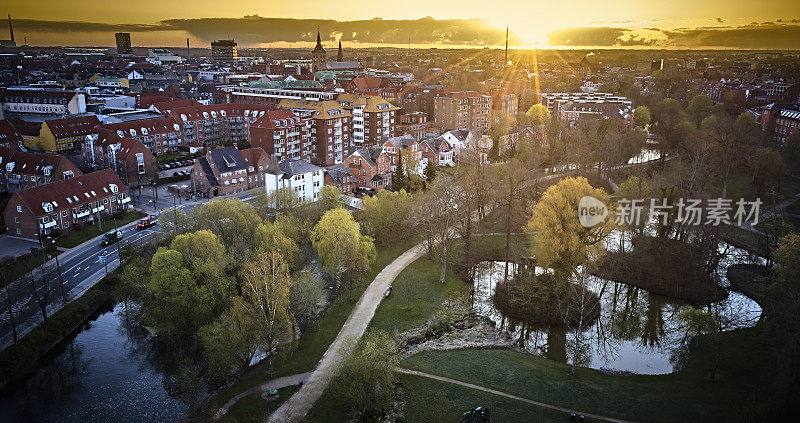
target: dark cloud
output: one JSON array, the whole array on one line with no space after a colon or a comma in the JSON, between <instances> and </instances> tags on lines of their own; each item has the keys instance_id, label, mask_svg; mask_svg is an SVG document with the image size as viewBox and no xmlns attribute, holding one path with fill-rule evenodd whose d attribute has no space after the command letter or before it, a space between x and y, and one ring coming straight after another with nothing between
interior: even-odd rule
<instances>
[{"instance_id":1,"label":"dark cloud","mask_svg":"<svg viewBox=\"0 0 800 423\"><path fill-rule=\"evenodd\" d=\"M504 43L505 31L488 26L484 21L477 19L458 19L440 20L429 17L413 20L389 20L379 19L351 21L343 21L318 19L269 18L253 15L238 18L167 19L155 24L110 24L74 21L47 21L24 19L16 19L13 25L21 31L58 33L63 32L97 32L112 31L135 32L162 31L182 31L206 41L223 38L234 38L241 44L280 42L314 41L318 27L324 39L331 40L340 38L344 41L367 43L381 43L398 44L413 43L459 45L500 45ZM511 44L520 44L516 38L512 38Z\"/></svg>"},{"instance_id":2,"label":"dark cloud","mask_svg":"<svg viewBox=\"0 0 800 423\"><path fill-rule=\"evenodd\" d=\"M755 22L751 24L737 27L727 26L686 28L668 30L653 28L634 29L611 27L571 28L552 32L548 36L548 44L553 45L594 46L659 46L682 47L718 47L768 49L778 48L795 49L800 47L800 25L785 23L764 22L760 23Z\"/></svg>"}]
</instances>

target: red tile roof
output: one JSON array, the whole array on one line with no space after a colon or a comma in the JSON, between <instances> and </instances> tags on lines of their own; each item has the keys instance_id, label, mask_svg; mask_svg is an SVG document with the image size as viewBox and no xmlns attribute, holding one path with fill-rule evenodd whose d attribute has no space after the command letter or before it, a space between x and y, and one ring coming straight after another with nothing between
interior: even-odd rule
<instances>
[{"instance_id":1,"label":"red tile roof","mask_svg":"<svg viewBox=\"0 0 800 423\"><path fill-rule=\"evenodd\" d=\"M258 127L270 129L286 126L280 123L276 125L276 121L279 121L289 119L299 119L297 115L288 109L277 109L269 111L263 116L253 123L253 127Z\"/></svg>"},{"instance_id":2,"label":"red tile roof","mask_svg":"<svg viewBox=\"0 0 800 423\"><path fill-rule=\"evenodd\" d=\"M44 169L50 165L53 169L57 167L63 162L68 160L66 157L62 156L18 151L12 148L0 147L0 171L5 172L7 164L14 162L13 173L32 175L45 176Z\"/></svg>"},{"instance_id":3,"label":"red tile roof","mask_svg":"<svg viewBox=\"0 0 800 423\"><path fill-rule=\"evenodd\" d=\"M99 119L94 115L89 116L71 117L59 119L47 120L45 123L53 134L55 138L65 138L97 133L97 129L96 128L100 123Z\"/></svg>"},{"instance_id":4,"label":"red tile roof","mask_svg":"<svg viewBox=\"0 0 800 423\"><path fill-rule=\"evenodd\" d=\"M110 130L116 132L119 137L136 137L144 135L161 134L173 132L179 132L180 128L175 120L170 117L162 117L164 118L137 120L101 125L100 128L104 130Z\"/></svg>"},{"instance_id":5,"label":"red tile roof","mask_svg":"<svg viewBox=\"0 0 800 423\"><path fill-rule=\"evenodd\" d=\"M8 120L0 120L0 144L7 143L14 145L18 145L18 141L22 139L21 135Z\"/></svg>"},{"instance_id":6,"label":"red tile roof","mask_svg":"<svg viewBox=\"0 0 800 423\"><path fill-rule=\"evenodd\" d=\"M14 193L32 212L34 216L38 217L67 210L89 201L95 201L113 194L111 186L115 186L118 192L127 192L127 188L110 168L99 171L47 184L18 191ZM43 203L48 203L54 208L48 214L43 207Z\"/></svg>"}]
</instances>

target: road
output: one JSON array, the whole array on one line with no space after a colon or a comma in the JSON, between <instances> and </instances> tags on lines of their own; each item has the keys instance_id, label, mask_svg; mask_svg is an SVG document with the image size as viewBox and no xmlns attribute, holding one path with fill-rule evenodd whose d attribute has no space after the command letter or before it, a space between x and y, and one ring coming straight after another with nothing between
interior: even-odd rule
<instances>
[{"instance_id":1,"label":"road","mask_svg":"<svg viewBox=\"0 0 800 423\"><path fill-rule=\"evenodd\" d=\"M64 252L58 256L58 263L68 302L78 298L92 286L106 275L106 264L108 272L115 270L119 264L118 248L130 243L141 244L150 241L153 234L158 231L158 225L142 230L137 230L134 221L120 228L123 234L119 245L99 246L100 236ZM12 297L12 311L17 325L18 339L27 334L42 322L41 307L31 293L29 284L18 280L9 285L8 291ZM192 209L206 203L206 199L184 202L167 191L165 187L158 187L158 200L153 201L152 189L144 189L140 199L137 190L130 190L131 196L137 199L137 210L152 214L160 214L153 211L154 205L156 210L167 210L172 207L174 202L177 208L187 213ZM9 313L5 301L0 306L0 351L13 344L13 330ZM48 316L59 310L63 305L60 287L55 282L55 288L50 291L47 312ZM48 276L57 281L58 273L54 259L46 265ZM252 193L245 192L236 196L248 202L254 197ZM103 221L104 227L112 228L110 221ZM108 263L100 263L100 256L105 256ZM36 276L40 277L38 269Z\"/></svg>"}]
</instances>

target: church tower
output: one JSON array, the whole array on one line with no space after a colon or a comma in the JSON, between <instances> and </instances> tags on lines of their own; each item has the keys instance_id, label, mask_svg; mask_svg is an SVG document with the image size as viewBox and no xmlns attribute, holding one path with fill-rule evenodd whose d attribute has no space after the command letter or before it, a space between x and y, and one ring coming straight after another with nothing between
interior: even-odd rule
<instances>
[{"instance_id":1,"label":"church tower","mask_svg":"<svg viewBox=\"0 0 800 423\"><path fill-rule=\"evenodd\" d=\"M343 62L343 53L342 49L341 38L339 41L337 58L337 62Z\"/></svg>"},{"instance_id":2,"label":"church tower","mask_svg":"<svg viewBox=\"0 0 800 423\"><path fill-rule=\"evenodd\" d=\"M317 43L315 47L312 51L312 72L316 72L321 70L325 70L326 66L326 53L321 43L321 39L319 30L318 29L317 39Z\"/></svg>"}]
</instances>

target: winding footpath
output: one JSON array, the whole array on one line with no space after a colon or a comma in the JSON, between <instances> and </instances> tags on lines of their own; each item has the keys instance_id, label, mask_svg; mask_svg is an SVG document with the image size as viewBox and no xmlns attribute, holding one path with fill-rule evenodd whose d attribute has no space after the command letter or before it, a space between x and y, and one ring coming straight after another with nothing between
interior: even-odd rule
<instances>
[{"instance_id":1,"label":"winding footpath","mask_svg":"<svg viewBox=\"0 0 800 423\"><path fill-rule=\"evenodd\" d=\"M311 372L291 375L270 380L262 384L247 390L233 397L227 402L216 412L212 418L213 420L217 420L227 413L231 406L232 406L242 398L255 393L263 394L273 389L278 389L299 384L305 382L311 374Z\"/></svg>"},{"instance_id":2,"label":"winding footpath","mask_svg":"<svg viewBox=\"0 0 800 423\"><path fill-rule=\"evenodd\" d=\"M318 363L316 367L301 388L270 416L269 422L273 423L296 422L302 420L311 409L316 401L321 397L334 375L339 364L348 351L349 340L357 341L362 337L378 306L384 297L386 291L394 280L405 267L424 255L425 251L424 242L416 245L402 254L380 272L365 290L335 339Z\"/></svg>"}]
</instances>

